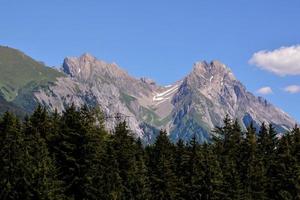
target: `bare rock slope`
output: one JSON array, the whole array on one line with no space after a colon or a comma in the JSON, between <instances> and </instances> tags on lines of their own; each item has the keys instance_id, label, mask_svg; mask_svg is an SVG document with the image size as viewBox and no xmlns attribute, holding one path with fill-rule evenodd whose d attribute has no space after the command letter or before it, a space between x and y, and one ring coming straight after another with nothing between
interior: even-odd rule
<instances>
[{"instance_id":1,"label":"bare rock slope","mask_svg":"<svg viewBox=\"0 0 300 200\"><path fill-rule=\"evenodd\" d=\"M263 122L274 124L279 131L283 131L292 127L297 122L281 110L260 97L256 97L248 91L234 76L228 67L217 61L212 61L211 63L201 62L195 63L194 67L191 73L181 80L169 86L160 86L150 79L146 78L136 79L120 68L114 63L107 63L97 59L89 54L84 54L80 57L70 57L65 59L62 70L67 76L58 78L56 83L40 90L34 93L36 100L52 109L64 110L65 106L74 103L79 106L83 104L88 104L94 106L101 106L106 116L112 116L117 113L122 113L126 118L130 127L138 137L142 138L147 142L151 142L159 129L167 129L172 139L176 140L180 138L187 140L194 134L198 135L199 140L204 141L210 140L213 127L221 124L223 117L227 114L232 118L238 119L244 129L252 120L257 126ZM108 128L112 128L115 124L117 120L108 117Z\"/></svg>"}]
</instances>

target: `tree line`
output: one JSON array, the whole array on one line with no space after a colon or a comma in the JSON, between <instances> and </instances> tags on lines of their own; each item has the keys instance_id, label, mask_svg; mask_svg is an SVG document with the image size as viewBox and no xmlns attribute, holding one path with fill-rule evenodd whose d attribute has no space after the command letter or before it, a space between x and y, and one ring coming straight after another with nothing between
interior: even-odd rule
<instances>
[{"instance_id":1,"label":"tree line","mask_svg":"<svg viewBox=\"0 0 300 200\"><path fill-rule=\"evenodd\" d=\"M260 130L256 130L252 123L244 133L237 122L225 117L223 126L215 129L211 143L199 144L195 135L188 143L180 140L176 143L171 142L166 131L162 130L152 145L143 145L141 139L136 139L128 128L126 122L117 123L112 135L105 130L103 117L100 111L86 107L76 108L73 104L60 114L56 112L50 113L44 108L39 105L31 115L21 120L8 112L4 113L0 120L0 199L7 200L27 199L48 200L56 199L79 200L178 200L257 199L300 199L300 130L296 125L293 130L279 137L272 125L261 124Z\"/></svg>"}]
</instances>

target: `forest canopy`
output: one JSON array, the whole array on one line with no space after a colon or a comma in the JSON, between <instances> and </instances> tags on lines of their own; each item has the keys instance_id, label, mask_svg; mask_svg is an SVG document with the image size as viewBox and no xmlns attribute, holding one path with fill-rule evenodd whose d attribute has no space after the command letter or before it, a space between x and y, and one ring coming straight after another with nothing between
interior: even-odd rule
<instances>
[{"instance_id":1,"label":"forest canopy","mask_svg":"<svg viewBox=\"0 0 300 200\"><path fill-rule=\"evenodd\" d=\"M300 199L300 129L296 126L290 131L279 137L272 125L261 124L260 130L256 130L251 123L246 132L242 131L237 121L225 117L222 127L216 127L211 143L198 144L196 135L188 142L180 140L176 143L171 142L166 131L161 130L154 143L149 145L143 145L141 139L135 138L125 121L120 121L111 134L105 128L105 122L100 111L86 106L78 109L73 105L66 109L63 113L49 112L39 105L32 114L24 119L17 118L14 114L7 112L2 115L0 121L0 199L7 200L45 199L49 200L56 199L81 200L85 199L118 200L157 200L234 199Z\"/></svg>"}]
</instances>

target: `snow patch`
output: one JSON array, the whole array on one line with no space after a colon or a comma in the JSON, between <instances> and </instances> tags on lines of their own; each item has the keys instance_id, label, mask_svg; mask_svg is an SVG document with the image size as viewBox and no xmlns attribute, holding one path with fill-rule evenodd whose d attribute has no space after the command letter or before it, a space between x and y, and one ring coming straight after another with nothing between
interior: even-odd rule
<instances>
[{"instance_id":1,"label":"snow patch","mask_svg":"<svg viewBox=\"0 0 300 200\"><path fill-rule=\"evenodd\" d=\"M158 103L156 104L159 104L160 103L171 98L172 94L173 94L178 90L179 86L179 84L176 84L176 85L168 87L168 88L170 88L165 91L160 93L155 93L155 95L153 97L153 101Z\"/></svg>"},{"instance_id":2,"label":"snow patch","mask_svg":"<svg viewBox=\"0 0 300 200\"><path fill-rule=\"evenodd\" d=\"M283 128L288 131L290 131L290 130L287 126L283 125L282 124L282 128Z\"/></svg>"}]
</instances>

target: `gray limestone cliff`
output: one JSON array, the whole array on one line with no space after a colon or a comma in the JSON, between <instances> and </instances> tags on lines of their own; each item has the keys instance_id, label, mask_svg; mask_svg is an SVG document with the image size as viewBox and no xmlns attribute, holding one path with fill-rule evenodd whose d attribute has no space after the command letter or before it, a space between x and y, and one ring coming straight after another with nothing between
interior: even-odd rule
<instances>
[{"instance_id":1,"label":"gray limestone cliff","mask_svg":"<svg viewBox=\"0 0 300 200\"><path fill-rule=\"evenodd\" d=\"M190 74L181 80L169 86L159 86L152 80L148 78L143 78L139 79L132 77L115 63L107 63L97 59L93 56L89 54L84 54L79 57L69 57L64 60L62 70L68 76L58 78L55 84L54 84L35 92L34 95L38 102L52 109L57 109L62 112L66 106L72 103L78 106L85 104L93 106L100 106L106 116L112 116L117 113L122 113L128 122L129 126L137 136L145 140L145 142L151 142L159 129L165 129L170 133L170 137L174 140L181 138L188 140L194 134L198 135L199 140L204 141L210 141L212 134L211 130L216 126L221 125L223 117L227 114L233 119L237 118L244 129L252 121L258 126L263 122L274 124L277 129L283 132L293 126L297 122L284 112L261 97L257 97L250 93L246 89L234 76L230 69L219 61L205 62L196 62ZM112 118L108 118L108 128L112 129L117 122Z\"/></svg>"}]
</instances>

